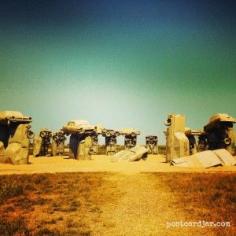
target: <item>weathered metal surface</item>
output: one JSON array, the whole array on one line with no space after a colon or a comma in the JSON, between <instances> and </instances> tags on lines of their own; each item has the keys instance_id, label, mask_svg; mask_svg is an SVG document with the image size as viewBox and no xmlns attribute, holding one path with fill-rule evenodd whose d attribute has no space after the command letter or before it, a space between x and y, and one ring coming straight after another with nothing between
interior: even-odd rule
<instances>
[{"instance_id":1,"label":"weathered metal surface","mask_svg":"<svg viewBox=\"0 0 236 236\"><path fill-rule=\"evenodd\" d=\"M142 159L145 159L148 153L148 149L145 147L140 145L133 148L125 150L123 150L115 154L112 159L114 161L124 160L133 161L138 161Z\"/></svg>"},{"instance_id":2,"label":"weathered metal surface","mask_svg":"<svg viewBox=\"0 0 236 236\"><path fill-rule=\"evenodd\" d=\"M42 138L38 135L37 134L34 138L33 145L33 156L37 157L38 156L40 155L40 152L42 144Z\"/></svg>"},{"instance_id":3,"label":"weathered metal surface","mask_svg":"<svg viewBox=\"0 0 236 236\"><path fill-rule=\"evenodd\" d=\"M64 155L64 150L65 142L66 138L64 132L62 131L58 131L60 132L55 132L52 136L52 155L55 156L60 155Z\"/></svg>"},{"instance_id":4,"label":"weathered metal surface","mask_svg":"<svg viewBox=\"0 0 236 236\"><path fill-rule=\"evenodd\" d=\"M231 155L227 150L223 149L219 149L213 151L209 150L197 153L193 155L175 159L171 161L171 165L182 167L197 168L207 168L219 166L229 166L236 165L236 158Z\"/></svg>"},{"instance_id":5,"label":"weathered metal surface","mask_svg":"<svg viewBox=\"0 0 236 236\"><path fill-rule=\"evenodd\" d=\"M33 152L34 156L50 156L52 154L50 150L51 149L52 139L52 131L48 129L44 128L42 129L41 129L38 136L35 136L34 141L34 145Z\"/></svg>"},{"instance_id":6,"label":"weathered metal surface","mask_svg":"<svg viewBox=\"0 0 236 236\"><path fill-rule=\"evenodd\" d=\"M32 121L32 118L28 116L23 115L21 112L17 111L1 111L0 114L0 122L13 122L28 123Z\"/></svg>"},{"instance_id":7,"label":"weathered metal surface","mask_svg":"<svg viewBox=\"0 0 236 236\"><path fill-rule=\"evenodd\" d=\"M165 123L167 127L167 129L165 133L166 135L166 161L169 162L176 158L178 158L189 155L190 150L189 149L189 141L186 135L185 134L185 117L182 115L177 114L173 114L169 115Z\"/></svg>"},{"instance_id":8,"label":"weathered metal surface","mask_svg":"<svg viewBox=\"0 0 236 236\"><path fill-rule=\"evenodd\" d=\"M217 150L212 151L218 156L218 157L223 164L223 165L227 166L231 166L236 165L236 158L231 155L227 150L223 149L219 149Z\"/></svg>"},{"instance_id":9,"label":"weathered metal surface","mask_svg":"<svg viewBox=\"0 0 236 236\"><path fill-rule=\"evenodd\" d=\"M65 126L64 125L62 129L66 134L79 133L77 132L82 133L92 131L96 130L94 129L97 127L88 123L90 122L83 120L73 120L69 121Z\"/></svg>"},{"instance_id":10,"label":"weathered metal surface","mask_svg":"<svg viewBox=\"0 0 236 236\"><path fill-rule=\"evenodd\" d=\"M13 136L10 137L8 146L7 147L5 151L5 156L9 159L12 164L26 164L28 163L29 153L29 147L30 143L29 139L27 135L29 127L29 125L27 124L20 124L17 128Z\"/></svg>"},{"instance_id":11,"label":"weathered metal surface","mask_svg":"<svg viewBox=\"0 0 236 236\"><path fill-rule=\"evenodd\" d=\"M140 131L134 128L123 128L120 130L120 134L123 135L137 135L135 136L140 135Z\"/></svg>"},{"instance_id":12,"label":"weathered metal surface","mask_svg":"<svg viewBox=\"0 0 236 236\"><path fill-rule=\"evenodd\" d=\"M32 121L32 118L24 115L20 112L16 111L0 111L0 144L1 142L0 149L0 162L6 163L19 164L27 164L28 162L29 152L30 140L33 136L33 132L29 129L32 127L28 124Z\"/></svg>"},{"instance_id":13,"label":"weathered metal surface","mask_svg":"<svg viewBox=\"0 0 236 236\"><path fill-rule=\"evenodd\" d=\"M233 128L234 123L236 123L236 119L232 117L227 114L223 114L219 113L210 117L208 124L204 126L204 133L203 138L205 138L206 148L212 150L224 148L231 152L233 155L234 151L235 145L235 140Z\"/></svg>"},{"instance_id":14,"label":"weathered metal surface","mask_svg":"<svg viewBox=\"0 0 236 236\"><path fill-rule=\"evenodd\" d=\"M216 122L227 122L236 123L236 119L234 117L227 115L229 114L223 113L219 113L215 114L209 118L209 122L208 125L212 124Z\"/></svg>"},{"instance_id":15,"label":"weathered metal surface","mask_svg":"<svg viewBox=\"0 0 236 236\"><path fill-rule=\"evenodd\" d=\"M1 140L0 143L0 163L9 163L10 162L6 156L5 153L5 149L4 144Z\"/></svg>"},{"instance_id":16,"label":"weathered metal surface","mask_svg":"<svg viewBox=\"0 0 236 236\"><path fill-rule=\"evenodd\" d=\"M115 130L109 129L103 129L101 133L103 137L105 137L106 154L107 155L114 155L117 151L117 138L120 134L120 132Z\"/></svg>"},{"instance_id":17,"label":"weathered metal surface","mask_svg":"<svg viewBox=\"0 0 236 236\"><path fill-rule=\"evenodd\" d=\"M200 163L202 167L206 168L218 166L222 165L222 163L215 153L209 150L207 151L200 152L195 154L195 156Z\"/></svg>"},{"instance_id":18,"label":"weathered metal surface","mask_svg":"<svg viewBox=\"0 0 236 236\"><path fill-rule=\"evenodd\" d=\"M93 142L92 137L88 136L80 142L78 148L77 152L77 156L76 159L81 160L90 160L91 158L92 152L92 148Z\"/></svg>"},{"instance_id":19,"label":"weathered metal surface","mask_svg":"<svg viewBox=\"0 0 236 236\"><path fill-rule=\"evenodd\" d=\"M158 154L158 137L153 135L148 135L150 136L146 136L146 148L148 149L148 153L151 154Z\"/></svg>"},{"instance_id":20,"label":"weathered metal surface","mask_svg":"<svg viewBox=\"0 0 236 236\"><path fill-rule=\"evenodd\" d=\"M76 159L90 159L91 154L97 151L97 136L101 131L101 125L91 125L88 121L82 120L72 120L67 123L67 124L63 126L62 130L66 135L70 135L69 145L70 153L70 157L72 157Z\"/></svg>"},{"instance_id":21,"label":"weathered metal surface","mask_svg":"<svg viewBox=\"0 0 236 236\"><path fill-rule=\"evenodd\" d=\"M124 128L120 130L120 134L124 136L124 145L126 149L129 149L135 147L137 143L137 136L140 135L140 131L134 128Z\"/></svg>"}]
</instances>

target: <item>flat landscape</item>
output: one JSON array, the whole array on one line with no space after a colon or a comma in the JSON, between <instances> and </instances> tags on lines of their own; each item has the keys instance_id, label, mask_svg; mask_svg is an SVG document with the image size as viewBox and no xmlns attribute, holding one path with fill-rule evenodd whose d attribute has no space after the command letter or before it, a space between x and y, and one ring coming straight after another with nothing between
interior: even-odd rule
<instances>
[{"instance_id":1,"label":"flat landscape","mask_svg":"<svg viewBox=\"0 0 236 236\"><path fill-rule=\"evenodd\" d=\"M23 174L44 173L77 172L94 172L131 173L154 172L207 172L236 172L236 166L226 167L228 166L220 167L222 166L205 169L203 168L186 168L174 166L171 166L167 163L165 163L165 159L163 155L151 155L145 160L141 160L136 162L120 161L116 161L111 157L103 155L94 155L91 160L78 160L70 159L66 156L48 157L37 157L39 158L29 157L30 164L26 165L22 165L0 164L0 175L11 174Z\"/></svg>"},{"instance_id":2,"label":"flat landscape","mask_svg":"<svg viewBox=\"0 0 236 236\"><path fill-rule=\"evenodd\" d=\"M45 158L30 158L32 164L23 166L0 165L0 235L128 235L235 235L236 212L235 208L236 200L236 176L235 167L227 168L220 167L208 169L189 169L172 167L166 164L161 156L151 156L147 160L133 163L124 161L118 162L111 162L108 157L95 157L90 161L77 161L61 157ZM229 222L230 226L221 227L217 226L177 226L175 222L200 222L198 221L213 222Z\"/></svg>"}]
</instances>

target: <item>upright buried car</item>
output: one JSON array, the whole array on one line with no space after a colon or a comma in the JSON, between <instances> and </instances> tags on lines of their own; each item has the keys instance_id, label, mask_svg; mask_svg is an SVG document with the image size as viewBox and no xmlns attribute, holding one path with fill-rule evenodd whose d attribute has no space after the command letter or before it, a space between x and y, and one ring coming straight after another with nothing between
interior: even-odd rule
<instances>
[{"instance_id":1,"label":"upright buried car","mask_svg":"<svg viewBox=\"0 0 236 236\"><path fill-rule=\"evenodd\" d=\"M105 137L106 154L107 155L114 155L117 151L117 138L120 134L119 131L117 131L110 129L103 129L102 132L102 136Z\"/></svg>"},{"instance_id":2,"label":"upright buried car","mask_svg":"<svg viewBox=\"0 0 236 236\"><path fill-rule=\"evenodd\" d=\"M52 131L48 129L44 128L40 130L39 135L37 135L34 139L34 143L33 154L35 157L42 156L51 156L52 153L51 152L49 149L51 149L52 143L51 141L52 137Z\"/></svg>"},{"instance_id":3,"label":"upright buried car","mask_svg":"<svg viewBox=\"0 0 236 236\"><path fill-rule=\"evenodd\" d=\"M64 132L62 131L57 131L59 132L55 132L52 137L52 155L55 156L60 155L64 155L64 151L66 138Z\"/></svg>"},{"instance_id":4,"label":"upright buried car","mask_svg":"<svg viewBox=\"0 0 236 236\"><path fill-rule=\"evenodd\" d=\"M135 147L137 143L137 136L140 135L140 131L136 129L132 128L123 128L122 130L121 128L120 134L124 136L124 145L126 149L129 149Z\"/></svg>"},{"instance_id":5,"label":"upright buried car","mask_svg":"<svg viewBox=\"0 0 236 236\"><path fill-rule=\"evenodd\" d=\"M151 154L158 154L158 137L154 135L148 135L150 136L146 136L146 148L148 149L148 153Z\"/></svg>"},{"instance_id":6,"label":"upright buried car","mask_svg":"<svg viewBox=\"0 0 236 236\"><path fill-rule=\"evenodd\" d=\"M33 137L33 132L29 129L32 127L28 124L32 122L32 118L28 116L24 116L21 112L15 111L2 111L0 114L0 162L4 163L21 164L28 164L29 151L30 141Z\"/></svg>"}]
</instances>

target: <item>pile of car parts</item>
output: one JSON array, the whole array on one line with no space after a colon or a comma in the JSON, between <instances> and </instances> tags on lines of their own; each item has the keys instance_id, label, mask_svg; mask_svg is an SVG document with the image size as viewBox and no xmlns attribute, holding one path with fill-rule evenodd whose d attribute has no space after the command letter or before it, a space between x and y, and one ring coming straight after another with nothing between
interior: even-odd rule
<instances>
[{"instance_id":1,"label":"pile of car parts","mask_svg":"<svg viewBox=\"0 0 236 236\"><path fill-rule=\"evenodd\" d=\"M211 151L211 150L200 152L199 152L193 155L180 158L174 159L169 163L174 166L184 167L195 168L207 168L219 166L232 166L236 165L236 157L232 156L227 150L223 149L219 149Z\"/></svg>"},{"instance_id":2,"label":"pile of car parts","mask_svg":"<svg viewBox=\"0 0 236 236\"><path fill-rule=\"evenodd\" d=\"M29 129L32 127L28 124L32 122L32 118L28 116L24 116L21 112L15 111L2 111L0 114L0 161L1 163L24 164L28 164L29 153L30 141L33 137L33 132Z\"/></svg>"}]
</instances>

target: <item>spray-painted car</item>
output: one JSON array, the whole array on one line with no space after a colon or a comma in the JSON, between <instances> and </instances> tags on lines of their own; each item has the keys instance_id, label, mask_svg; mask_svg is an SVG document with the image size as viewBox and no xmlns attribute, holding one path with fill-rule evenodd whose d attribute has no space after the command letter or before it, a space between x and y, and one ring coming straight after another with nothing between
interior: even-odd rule
<instances>
[{"instance_id":1,"label":"spray-painted car","mask_svg":"<svg viewBox=\"0 0 236 236\"><path fill-rule=\"evenodd\" d=\"M60 155L64 155L65 143L66 139L65 134L63 131L59 131L54 133L53 132L52 139L52 155L55 156Z\"/></svg>"},{"instance_id":2,"label":"spray-painted car","mask_svg":"<svg viewBox=\"0 0 236 236\"><path fill-rule=\"evenodd\" d=\"M100 127L95 125L91 125L88 121L82 120L72 120L67 123L67 124L63 126L62 130L66 135L70 135L69 145L70 151L71 156L76 159L90 159L91 154L93 154L94 150L93 146L96 142L97 144L97 137L100 131Z\"/></svg>"},{"instance_id":3,"label":"spray-painted car","mask_svg":"<svg viewBox=\"0 0 236 236\"><path fill-rule=\"evenodd\" d=\"M52 131L46 128L44 128L40 130L39 135L35 136L34 141L33 155L36 157L41 156L51 156L52 154L51 150L52 142Z\"/></svg>"},{"instance_id":4,"label":"spray-painted car","mask_svg":"<svg viewBox=\"0 0 236 236\"><path fill-rule=\"evenodd\" d=\"M31 129L30 123L32 122L32 117L23 115L20 111L2 111L0 114L0 162L8 162L14 164L28 164L29 153L30 141L33 137L33 132L29 129Z\"/></svg>"},{"instance_id":5,"label":"spray-painted car","mask_svg":"<svg viewBox=\"0 0 236 236\"><path fill-rule=\"evenodd\" d=\"M135 147L137 143L137 136L140 135L140 131L136 129L132 128L124 128L120 130L120 134L124 136L124 145L126 149L129 149Z\"/></svg>"},{"instance_id":6,"label":"spray-painted car","mask_svg":"<svg viewBox=\"0 0 236 236\"><path fill-rule=\"evenodd\" d=\"M109 155L114 155L117 151L117 138L120 134L120 132L112 129L103 129L101 134L102 134L103 138L104 136L105 138L106 154Z\"/></svg>"},{"instance_id":7,"label":"spray-painted car","mask_svg":"<svg viewBox=\"0 0 236 236\"><path fill-rule=\"evenodd\" d=\"M201 137L204 141L204 137L208 149L212 150L217 149L224 148L231 152L232 153L234 152L235 142L234 132L233 127L234 123L236 123L236 119L231 116L227 114L218 113L210 117L208 124L204 126L204 132Z\"/></svg>"},{"instance_id":8,"label":"spray-painted car","mask_svg":"<svg viewBox=\"0 0 236 236\"><path fill-rule=\"evenodd\" d=\"M158 137L155 135L148 135L150 136L146 136L146 148L148 149L148 153L151 154L158 154Z\"/></svg>"}]
</instances>

